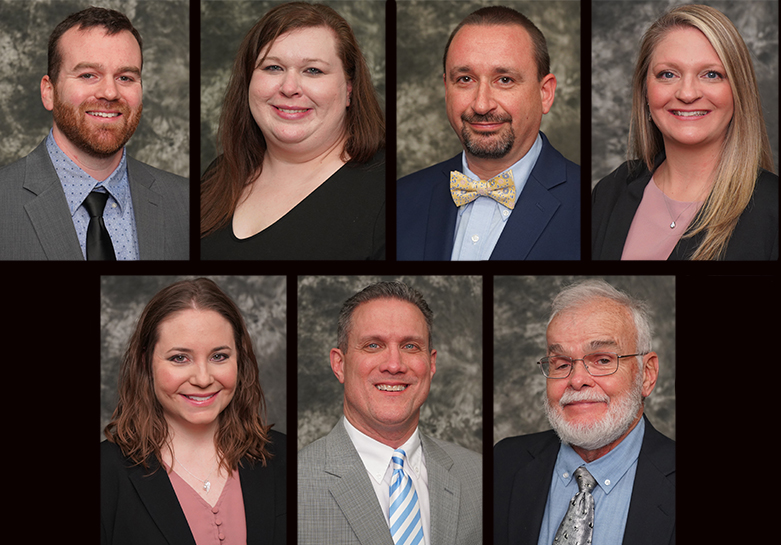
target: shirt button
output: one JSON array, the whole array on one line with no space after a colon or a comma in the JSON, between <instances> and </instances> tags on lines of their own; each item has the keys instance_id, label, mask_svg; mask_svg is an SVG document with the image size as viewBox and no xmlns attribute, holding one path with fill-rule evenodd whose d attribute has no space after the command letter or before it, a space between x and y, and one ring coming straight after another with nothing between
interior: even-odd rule
<instances>
[{"instance_id":1,"label":"shirt button","mask_svg":"<svg viewBox=\"0 0 781 545\"><path fill-rule=\"evenodd\" d=\"M215 514L217 514L219 512L219 508L215 506L215 507L212 508L212 512Z\"/></svg>"},{"instance_id":2,"label":"shirt button","mask_svg":"<svg viewBox=\"0 0 781 545\"><path fill-rule=\"evenodd\" d=\"M605 485L608 486L612 483L611 482L609 479L606 479L604 482Z\"/></svg>"},{"instance_id":3,"label":"shirt button","mask_svg":"<svg viewBox=\"0 0 781 545\"><path fill-rule=\"evenodd\" d=\"M563 473L562 477L566 479L567 478L569 477L569 473L568 472L564 472L566 473Z\"/></svg>"},{"instance_id":4,"label":"shirt button","mask_svg":"<svg viewBox=\"0 0 781 545\"><path fill-rule=\"evenodd\" d=\"M472 236L471 239L473 243L477 243L479 240L479 235L476 234Z\"/></svg>"},{"instance_id":5,"label":"shirt button","mask_svg":"<svg viewBox=\"0 0 781 545\"><path fill-rule=\"evenodd\" d=\"M112 208L117 208L117 204L116 203L112 203Z\"/></svg>"},{"instance_id":6,"label":"shirt button","mask_svg":"<svg viewBox=\"0 0 781 545\"><path fill-rule=\"evenodd\" d=\"M502 213L503 216L506 217L509 215L509 211L507 210L503 210Z\"/></svg>"}]
</instances>

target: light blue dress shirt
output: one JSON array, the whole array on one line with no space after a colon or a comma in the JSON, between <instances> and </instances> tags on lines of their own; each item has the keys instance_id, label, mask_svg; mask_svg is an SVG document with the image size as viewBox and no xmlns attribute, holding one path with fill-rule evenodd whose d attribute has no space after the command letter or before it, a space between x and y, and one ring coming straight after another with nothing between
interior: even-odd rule
<instances>
[{"instance_id":1,"label":"light blue dress shirt","mask_svg":"<svg viewBox=\"0 0 781 545\"><path fill-rule=\"evenodd\" d=\"M46 147L64 191L82 252L86 260L86 235L89 222L89 215L83 204L88 194L93 190L108 192L109 196L103 215L105 224L111 238L117 260L139 260L137 233L127 170L126 149L123 148L122 158L117 168L106 180L99 182L84 171L61 150L50 131L46 141Z\"/></svg>"},{"instance_id":2,"label":"light blue dress shirt","mask_svg":"<svg viewBox=\"0 0 781 545\"><path fill-rule=\"evenodd\" d=\"M538 545L551 545L572 498L578 491L577 481L572 477L575 470L584 465L598 483L592 492L595 504L595 515L592 545L613 545L622 543L632 493L638 458L644 437L644 420L642 417L638 424L611 452L588 464L568 445L561 445L554 469L552 480L538 541Z\"/></svg>"},{"instance_id":3,"label":"light blue dress shirt","mask_svg":"<svg viewBox=\"0 0 781 545\"><path fill-rule=\"evenodd\" d=\"M492 253L513 210L486 196L481 196L471 202L458 208L453 250L451 256L452 261L467 261L488 260ZM507 170L512 170L516 190L515 199L516 203L540 154L542 147L542 140L539 134L527 154ZM465 153L462 151L462 173L471 178L477 180L481 179L468 168Z\"/></svg>"}]
</instances>

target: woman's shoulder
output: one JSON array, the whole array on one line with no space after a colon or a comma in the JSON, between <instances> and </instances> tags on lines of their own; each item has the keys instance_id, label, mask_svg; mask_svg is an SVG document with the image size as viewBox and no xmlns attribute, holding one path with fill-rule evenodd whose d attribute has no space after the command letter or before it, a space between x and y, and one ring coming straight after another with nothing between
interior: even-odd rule
<instances>
[{"instance_id":1,"label":"woman's shoulder","mask_svg":"<svg viewBox=\"0 0 781 545\"><path fill-rule=\"evenodd\" d=\"M597 184L598 187L618 187L623 186L647 172L644 162L640 160L625 161L610 173L602 178Z\"/></svg>"},{"instance_id":2,"label":"woman's shoulder","mask_svg":"<svg viewBox=\"0 0 781 545\"><path fill-rule=\"evenodd\" d=\"M774 200L771 204L778 204L774 198L778 198L779 186L779 176L771 172L761 168L757 179L754 192L755 196Z\"/></svg>"}]
</instances>

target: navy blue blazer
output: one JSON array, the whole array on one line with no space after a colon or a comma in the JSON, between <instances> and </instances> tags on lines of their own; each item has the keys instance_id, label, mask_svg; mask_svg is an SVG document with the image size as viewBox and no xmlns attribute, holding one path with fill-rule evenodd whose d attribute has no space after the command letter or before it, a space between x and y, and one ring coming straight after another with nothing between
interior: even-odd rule
<instances>
[{"instance_id":1,"label":"navy blue blazer","mask_svg":"<svg viewBox=\"0 0 781 545\"><path fill-rule=\"evenodd\" d=\"M562 156L550 143L544 134L540 132L543 143L540 155L491 255L490 260L580 260L580 167ZM461 171L461 153L451 159L399 179L397 183L397 260L450 260L453 248L457 213L457 208L450 195L449 183L451 170Z\"/></svg>"},{"instance_id":2,"label":"navy blue blazer","mask_svg":"<svg viewBox=\"0 0 781 545\"><path fill-rule=\"evenodd\" d=\"M494 448L494 544L499 545L537 545L553 472L561 442L553 430L545 432L503 439ZM646 418L644 435L638 462L623 541L624 545L648 545L675 544L675 442L658 432Z\"/></svg>"},{"instance_id":3,"label":"navy blue blazer","mask_svg":"<svg viewBox=\"0 0 781 545\"><path fill-rule=\"evenodd\" d=\"M150 475L142 466L133 466L116 444L104 440L101 444L101 545L196 545L188 524L166 471L158 466L155 458L150 461L157 470ZM286 435L272 430L268 449L272 456L264 467L260 463L252 464L245 459L238 470L244 502L248 545L284 545L286 541Z\"/></svg>"}]
</instances>

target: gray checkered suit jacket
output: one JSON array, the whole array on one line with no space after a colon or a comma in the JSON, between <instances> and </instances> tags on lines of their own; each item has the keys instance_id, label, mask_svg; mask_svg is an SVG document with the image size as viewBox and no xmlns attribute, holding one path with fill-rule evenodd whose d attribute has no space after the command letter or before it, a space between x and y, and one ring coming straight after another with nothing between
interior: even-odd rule
<instances>
[{"instance_id":1,"label":"gray checkered suit jacket","mask_svg":"<svg viewBox=\"0 0 781 545\"><path fill-rule=\"evenodd\" d=\"M369 476L340 419L330 433L301 450L298 455L298 544L334 544L393 545L388 525L377 499ZM429 484L431 522L429 545L462 545L482 543L482 456L462 447L421 434L421 442L426 462Z\"/></svg>"}]
</instances>

